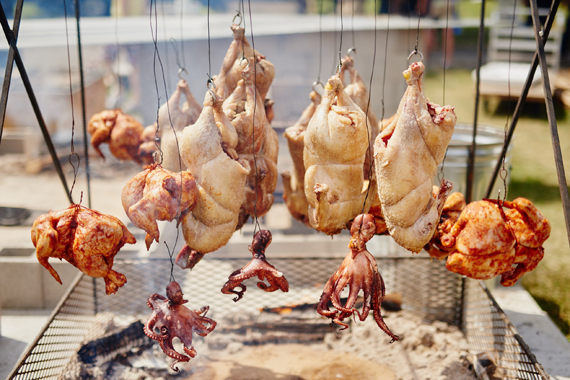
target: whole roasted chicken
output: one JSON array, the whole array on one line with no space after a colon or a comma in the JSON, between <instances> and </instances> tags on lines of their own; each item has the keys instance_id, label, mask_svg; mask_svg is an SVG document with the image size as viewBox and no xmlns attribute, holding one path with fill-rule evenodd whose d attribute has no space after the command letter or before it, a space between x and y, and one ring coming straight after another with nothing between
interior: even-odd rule
<instances>
[{"instance_id":1,"label":"whole roasted chicken","mask_svg":"<svg viewBox=\"0 0 570 380\"><path fill-rule=\"evenodd\" d=\"M254 70L251 66L242 71L243 78L238 84L231 96L223 104L223 109L237 132L238 140L235 150L239 158L247 161L251 169L246 181L244 202L241 204L239 228L246 222L248 216L263 216L268 212L274 201L274 193L277 183L278 136L266 117L263 101L255 86L254 79Z\"/></svg>"},{"instance_id":2,"label":"whole roasted chicken","mask_svg":"<svg viewBox=\"0 0 570 380\"><path fill-rule=\"evenodd\" d=\"M146 231L145 243L148 251L153 241L159 242L159 232L157 220L171 221L180 218L192 210L195 205L198 193L194 179L188 171L174 172L165 169L159 164L153 164L130 180L122 190L121 198L123 207L128 217L135 226Z\"/></svg>"},{"instance_id":3,"label":"whole roasted chicken","mask_svg":"<svg viewBox=\"0 0 570 380\"><path fill-rule=\"evenodd\" d=\"M321 96L313 90L310 94L311 104L304 110L299 119L293 126L287 128L283 135L286 138L293 163L293 172L286 171L282 173L283 185L284 189L283 198L292 216L306 225L310 226L308 215L308 204L304 187L305 167L303 159L304 145L304 138L307 127L318 106L321 101Z\"/></svg>"},{"instance_id":4,"label":"whole roasted chicken","mask_svg":"<svg viewBox=\"0 0 570 380\"><path fill-rule=\"evenodd\" d=\"M64 259L87 275L97 278L102 277L105 282L106 294L113 294L127 282L126 276L112 269L114 257L125 244L135 244L136 240L119 219L110 215L106 215L77 204L73 204L66 209L41 215L34 221L31 233L32 242L36 248L36 255L40 264L45 267L56 280L61 284L61 279L55 270L48 262L48 258Z\"/></svg>"},{"instance_id":5,"label":"whole roasted chicken","mask_svg":"<svg viewBox=\"0 0 570 380\"><path fill-rule=\"evenodd\" d=\"M168 101L161 106L158 113L158 122L161 135L161 148L163 155L162 165L165 169L173 171L178 171L186 169L180 158L179 151L179 146L177 139L184 128L196 122L202 110L202 106L196 101L189 88L188 83L182 79L178 83L176 89L171 96ZM181 105L182 95L186 101Z\"/></svg>"},{"instance_id":6,"label":"whole roasted chicken","mask_svg":"<svg viewBox=\"0 0 570 380\"><path fill-rule=\"evenodd\" d=\"M350 251L339 268L326 283L317 308L318 313L333 320L333 322L345 328L349 327L342 321L348 317L358 317L362 322L366 319L370 311L373 311L374 318L378 326L395 341L400 338L392 333L382 318L381 307L385 294L385 286L378 269L376 261L372 255L366 248L366 243L374 236L376 229L374 218L371 214L361 214L356 217L352 223L350 231L351 237L349 244ZM365 303L361 312L354 308L358 295L362 289ZM348 299L343 307L340 297L343 290L348 284L349 288ZM336 310L330 311L329 306L329 301Z\"/></svg>"},{"instance_id":7,"label":"whole roasted chicken","mask_svg":"<svg viewBox=\"0 0 570 380\"><path fill-rule=\"evenodd\" d=\"M543 244L550 234L550 224L543 214L528 200L524 198L518 198L511 202L506 201L486 200L472 202L467 205L451 228L449 232L441 237L442 246L450 250L446 265L449 270L476 279L489 279L502 274L501 284L505 286L511 286L525 273L536 268L544 254ZM499 204L507 208L506 212Z\"/></svg>"},{"instance_id":8,"label":"whole roasted chicken","mask_svg":"<svg viewBox=\"0 0 570 380\"><path fill-rule=\"evenodd\" d=\"M91 144L98 154L103 158L105 158L99 147L103 143L108 143L110 151L115 157L121 160L132 160L140 162L138 151L141 143L141 136L144 130L143 126L130 115L123 113L121 109L116 109L112 110L106 110L92 116L88 125L88 130L91 135Z\"/></svg>"},{"instance_id":9,"label":"whole roasted chicken","mask_svg":"<svg viewBox=\"0 0 570 380\"><path fill-rule=\"evenodd\" d=\"M202 112L196 123L184 129L180 138L181 156L185 164L195 180L198 191L198 195L194 209L182 217L181 223L186 245L179 254L176 263L183 268L192 267L197 261L196 257L217 250L228 242L236 228L239 210L243 202L246 179L250 171L248 162L234 156L237 139L235 129L222 110L222 99L211 91L207 92Z\"/></svg>"},{"instance_id":10,"label":"whole roasted chicken","mask_svg":"<svg viewBox=\"0 0 570 380\"><path fill-rule=\"evenodd\" d=\"M379 199L382 206L382 212L390 234L398 244L413 252L419 252L431 238L437 225L447 196L453 185L443 178L437 194L433 192L433 181L438 165L443 159L454 130L456 118L453 108L449 106L441 107L428 101L423 94L421 81L425 67L421 62L414 62L403 74L409 86L401 101L395 119L377 136L374 146L375 168Z\"/></svg>"},{"instance_id":11,"label":"whole roasted chicken","mask_svg":"<svg viewBox=\"0 0 570 380\"><path fill-rule=\"evenodd\" d=\"M338 75L333 75L328 81L321 101L307 127L304 138L305 193L309 205L308 212L310 226L329 235L337 234L360 213L367 212L370 206L368 201L364 207L367 192L364 186L363 166L368 145L368 138L364 113L345 92L343 84Z\"/></svg>"}]
</instances>

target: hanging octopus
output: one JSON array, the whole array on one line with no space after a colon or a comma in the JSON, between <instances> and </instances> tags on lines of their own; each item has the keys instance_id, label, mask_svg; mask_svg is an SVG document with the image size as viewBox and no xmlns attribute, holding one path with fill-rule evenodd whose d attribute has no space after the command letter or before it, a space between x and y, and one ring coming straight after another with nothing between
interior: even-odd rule
<instances>
[{"instance_id":1,"label":"hanging octopus","mask_svg":"<svg viewBox=\"0 0 570 380\"><path fill-rule=\"evenodd\" d=\"M317 308L318 313L332 320L345 329L349 326L342 321L349 316L359 317L360 321L364 321L372 309L376 324L388 335L392 338L392 342L400 338L393 334L384 321L381 314L381 306L385 293L385 286L377 266L376 260L366 248L366 243L374 236L376 229L374 218L371 214L360 214L353 221L350 232L351 236L349 244L350 251L339 268L326 283ZM362 312L353 308L360 290L364 290L364 304ZM350 289L349 295L345 305L341 304L340 296L342 291L348 285ZM329 300L336 310L330 311L328 304Z\"/></svg>"},{"instance_id":2,"label":"hanging octopus","mask_svg":"<svg viewBox=\"0 0 570 380\"><path fill-rule=\"evenodd\" d=\"M170 366L175 372L180 371L173 366L179 362L187 362L198 354L192 345L192 335L194 331L201 336L206 336L215 329L217 323L211 319L204 316L210 308L205 306L197 310L191 310L182 304L189 302L183 299L183 295L180 285L175 281L171 281L166 288L167 298L159 294L153 294L147 299L147 303L154 313L144 327L144 331L147 336L159 342L161 348L165 354L176 361ZM173 344L173 338L178 337L184 346L184 351L188 356L181 354L174 349Z\"/></svg>"},{"instance_id":3,"label":"hanging octopus","mask_svg":"<svg viewBox=\"0 0 570 380\"><path fill-rule=\"evenodd\" d=\"M225 294L236 294L235 302L239 301L243 296L247 288L242 282L250 278L257 277L261 281L257 283L258 287L267 292L272 292L279 289L284 292L288 292L289 285L282 272L280 272L266 260L265 251L272 240L272 236L270 230L260 230L254 236L252 243L248 248L253 253L253 258L247 265L231 274L221 290ZM262 282L265 278L269 282L269 286ZM234 290L237 286L241 289L238 291Z\"/></svg>"}]
</instances>

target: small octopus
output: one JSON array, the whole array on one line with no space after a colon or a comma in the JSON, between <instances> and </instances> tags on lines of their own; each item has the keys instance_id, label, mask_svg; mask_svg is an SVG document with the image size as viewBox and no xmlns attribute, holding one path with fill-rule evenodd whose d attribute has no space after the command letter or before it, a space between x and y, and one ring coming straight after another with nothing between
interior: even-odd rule
<instances>
[{"instance_id":1,"label":"small octopus","mask_svg":"<svg viewBox=\"0 0 570 380\"><path fill-rule=\"evenodd\" d=\"M377 325L388 335L392 338L392 342L399 340L398 336L392 333L384 321L381 314L381 305L385 295L385 286L377 266L376 260L366 248L366 243L374 236L376 229L374 217L370 214L360 214L354 220L350 228L351 238L348 246L350 251L339 268L331 277L326 284L316 311L325 317L330 318L345 329L349 326L342 321L351 315L356 319L357 315L361 322L366 319L371 309ZM361 313L353 307L360 291L364 290L364 305ZM341 304L340 295L347 284L350 290L345 306ZM328 305L329 300L337 310L331 311Z\"/></svg>"},{"instance_id":2,"label":"small octopus","mask_svg":"<svg viewBox=\"0 0 570 380\"><path fill-rule=\"evenodd\" d=\"M166 288L167 299L159 294L153 294L147 299L147 303L154 313L144 327L144 331L147 336L159 342L161 348L165 354L176 361L170 366L176 372L180 371L173 366L179 362L187 362L198 354L192 345L192 335L194 331L201 336L206 336L215 329L217 323L211 319L204 316L210 308L205 306L197 310L191 310L182 304L189 302L183 299L183 295L180 285L175 281L171 281ZM188 356L181 354L174 349L173 344L173 338L178 337L184 346L184 351Z\"/></svg>"},{"instance_id":3,"label":"small octopus","mask_svg":"<svg viewBox=\"0 0 570 380\"><path fill-rule=\"evenodd\" d=\"M271 232L267 230L260 230L254 236L252 243L248 248L253 255L253 259L244 267L235 271L231 274L221 290L225 294L236 294L235 302L239 301L242 297L247 288L242 282L250 278L256 277L261 281L257 283L258 287L267 292L272 292L279 289L284 292L288 292L289 286L288 282L281 271L280 272L266 260L265 251L272 240ZM262 282L265 278L269 282L269 286ZM237 286L241 289L238 291L234 290Z\"/></svg>"}]
</instances>

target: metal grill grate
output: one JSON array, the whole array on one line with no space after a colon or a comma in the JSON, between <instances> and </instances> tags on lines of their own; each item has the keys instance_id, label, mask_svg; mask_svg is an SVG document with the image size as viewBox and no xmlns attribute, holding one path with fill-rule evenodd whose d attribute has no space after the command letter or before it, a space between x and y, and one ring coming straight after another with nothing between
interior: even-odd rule
<instances>
[{"instance_id":1,"label":"metal grill grate","mask_svg":"<svg viewBox=\"0 0 570 380\"><path fill-rule=\"evenodd\" d=\"M462 278L446 270L445 263L420 256L409 257L377 257L378 265L388 291L401 293L403 307L406 311L420 316L427 322L439 320L458 325L463 314L463 328L474 352L489 351L498 356L498 365L508 373L508 379L548 379L539 373L540 368L529 358L512 328L498 312L492 299L476 281L466 281L462 308ZM15 369L8 379L56 379L84 340L98 335L102 325L97 322L111 313L125 320L148 318L151 312L146 303L148 296L154 293L165 294L165 288L169 280L171 265L169 259L139 259L135 260L116 260L114 269L126 275L129 282L113 296L106 296L102 279L95 280L85 275L79 276L59 305L46 327ZM285 274L290 284L290 292L266 293L256 287L253 279L246 282L248 289L243 299L236 303L232 302L232 296L223 294L219 291L227 279L228 274L246 264L250 260L241 258L205 259L192 271L183 271L175 267L173 274L182 287L189 307L195 309L205 305L210 305L209 318L220 319L226 316L246 313L255 314L263 307L276 307L290 304L317 303L327 278L341 265L342 258L310 258L270 258L271 262Z\"/></svg>"}]
</instances>

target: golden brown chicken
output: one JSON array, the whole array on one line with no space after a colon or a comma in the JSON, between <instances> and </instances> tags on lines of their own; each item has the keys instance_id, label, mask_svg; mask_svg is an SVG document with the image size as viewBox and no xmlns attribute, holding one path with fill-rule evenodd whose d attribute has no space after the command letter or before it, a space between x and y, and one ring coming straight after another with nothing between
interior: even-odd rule
<instances>
[{"instance_id":1,"label":"golden brown chicken","mask_svg":"<svg viewBox=\"0 0 570 380\"><path fill-rule=\"evenodd\" d=\"M195 179L198 190L198 196L195 208L184 216L181 223L186 245L179 254L176 261L179 266L187 269L194 255L203 254L217 250L228 242L234 232L238 219L238 213L244 198L245 181L250 169L246 160L236 160L226 153L226 149L235 149L235 145L228 145L224 151L223 142L223 136L235 134L235 130L222 110L222 99L212 93L207 92L203 110L198 120L195 124L184 129L180 138L181 156L189 171ZM228 139L237 144L237 139Z\"/></svg>"},{"instance_id":2,"label":"golden brown chicken","mask_svg":"<svg viewBox=\"0 0 570 380\"><path fill-rule=\"evenodd\" d=\"M377 137L374 146L375 168L379 199L382 205L382 213L391 235L398 244L413 252L419 252L431 238L438 223L447 195L451 189L451 183L443 179L437 195L433 193L433 180L439 163L441 163L454 130L456 118L453 108L449 106L441 107L428 101L423 94L421 81L425 67L421 62L415 62L403 73L408 85L399 107L395 118Z\"/></svg>"},{"instance_id":3,"label":"golden brown chicken","mask_svg":"<svg viewBox=\"0 0 570 380\"><path fill-rule=\"evenodd\" d=\"M141 144L141 136L144 130L143 126L130 115L123 113L121 109L116 109L112 110L106 110L92 116L88 125L88 130L91 135L91 143L94 148L101 157L105 158L99 147L103 143L108 143L110 151L115 157L121 160L132 160L140 162L138 151Z\"/></svg>"},{"instance_id":4,"label":"golden brown chicken","mask_svg":"<svg viewBox=\"0 0 570 380\"><path fill-rule=\"evenodd\" d=\"M309 206L308 213L311 227L330 235L337 234L360 213L369 211L371 196L365 204L367 192L364 186L363 166L368 145L368 138L364 113L345 92L341 81L338 75L334 75L327 82L321 102L309 123L304 138L305 193Z\"/></svg>"},{"instance_id":5,"label":"golden brown chicken","mask_svg":"<svg viewBox=\"0 0 570 380\"><path fill-rule=\"evenodd\" d=\"M115 217L103 214L77 204L73 204L66 209L41 215L34 221L31 233L31 238L36 250L37 259L61 285L61 280L54 268L48 262L48 258L64 259L87 275L97 278L103 277L106 287L106 294L113 294L128 281L123 274L112 270L114 257L125 244L133 244L137 241L120 220Z\"/></svg>"},{"instance_id":6,"label":"golden brown chicken","mask_svg":"<svg viewBox=\"0 0 570 380\"><path fill-rule=\"evenodd\" d=\"M202 106L196 101L189 88L188 83L184 80L180 80L177 85L176 89L171 96L168 101L161 106L158 113L158 121L161 137L161 148L163 156L162 166L167 170L178 171L186 169L180 158L179 151L179 145L177 141L182 130L187 126L194 124L197 120L202 110ZM186 99L182 106L180 104L183 96Z\"/></svg>"},{"instance_id":7,"label":"golden brown chicken","mask_svg":"<svg viewBox=\"0 0 570 380\"><path fill-rule=\"evenodd\" d=\"M517 243L515 246L515 265L517 266L502 274L501 283L504 286L512 286L525 273L534 270L542 259L544 255L544 249L541 245L550 237L551 227L547 218L527 199L520 197L512 201L500 202L502 206L507 208L504 213L505 219L507 224L516 237ZM493 203L500 203L491 199Z\"/></svg>"},{"instance_id":8,"label":"golden brown chicken","mask_svg":"<svg viewBox=\"0 0 570 380\"><path fill-rule=\"evenodd\" d=\"M304 142L304 138L307 127L318 106L321 101L321 96L313 90L310 94L311 104L304 110L299 119L293 126L287 128L283 135L287 140L289 150L293 163L293 172L286 171L282 173L283 185L284 189L283 198L292 216L296 219L308 226L310 226L308 215L308 203L305 195L304 184L305 168L303 160Z\"/></svg>"},{"instance_id":9,"label":"golden brown chicken","mask_svg":"<svg viewBox=\"0 0 570 380\"><path fill-rule=\"evenodd\" d=\"M461 192L454 192L448 196L443 207L440 219L434 234L430 241L425 247L431 257L440 260L445 259L453 249L453 247L449 248L444 247L441 242L441 237L450 232L452 227L457 221L461 213L466 206L465 198Z\"/></svg>"},{"instance_id":10,"label":"golden brown chicken","mask_svg":"<svg viewBox=\"0 0 570 380\"><path fill-rule=\"evenodd\" d=\"M180 218L193 209L196 202L197 196L197 190L195 182L191 174L187 171L175 172L164 169L160 164L153 164L144 171L138 174L130 180L122 190L121 198L123 207L128 217L135 226L147 232L145 242L148 251L153 241L159 242L159 232L157 220L170 221Z\"/></svg>"},{"instance_id":11,"label":"golden brown chicken","mask_svg":"<svg viewBox=\"0 0 570 380\"><path fill-rule=\"evenodd\" d=\"M446 266L448 270L476 279L489 279L511 270L511 266L515 261L515 249L516 239L514 234L505 221L503 211L496 205L486 200L469 203L461 213L458 219L449 232L441 237L442 246L448 249L453 248L452 252L448 257Z\"/></svg>"}]
</instances>

